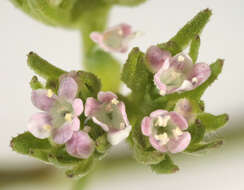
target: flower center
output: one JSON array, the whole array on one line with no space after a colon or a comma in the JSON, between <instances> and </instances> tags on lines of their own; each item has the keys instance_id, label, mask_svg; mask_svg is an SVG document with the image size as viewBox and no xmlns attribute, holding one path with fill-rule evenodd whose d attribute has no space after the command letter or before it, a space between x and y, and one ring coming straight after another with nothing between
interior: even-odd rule
<instances>
[{"instance_id":1,"label":"flower center","mask_svg":"<svg viewBox=\"0 0 244 190\"><path fill-rule=\"evenodd\" d=\"M47 124L43 126L43 129L47 131L50 131L51 130L51 126Z\"/></svg>"},{"instance_id":2,"label":"flower center","mask_svg":"<svg viewBox=\"0 0 244 190\"><path fill-rule=\"evenodd\" d=\"M158 141L160 145L164 145L168 143L171 138L175 138L176 139L183 134L182 130L171 121L171 119L170 115L166 115L164 116L159 116L156 118L155 119L153 123L153 130L154 138Z\"/></svg>"}]
</instances>

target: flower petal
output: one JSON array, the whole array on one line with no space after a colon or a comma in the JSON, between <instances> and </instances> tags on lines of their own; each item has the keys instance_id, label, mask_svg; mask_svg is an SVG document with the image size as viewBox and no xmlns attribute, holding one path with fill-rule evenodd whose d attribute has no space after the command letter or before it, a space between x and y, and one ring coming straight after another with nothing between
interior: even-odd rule
<instances>
[{"instance_id":1,"label":"flower petal","mask_svg":"<svg viewBox=\"0 0 244 190\"><path fill-rule=\"evenodd\" d=\"M72 123L72 130L74 131L78 131L80 128L80 121L78 117L74 117L76 118L73 118Z\"/></svg>"},{"instance_id":2,"label":"flower petal","mask_svg":"<svg viewBox=\"0 0 244 190\"><path fill-rule=\"evenodd\" d=\"M179 100L178 100L175 106L175 112L176 112L181 115L186 119L189 124L193 123L194 122L196 118L196 114L194 113L192 104L191 103L188 99L184 98Z\"/></svg>"},{"instance_id":3,"label":"flower petal","mask_svg":"<svg viewBox=\"0 0 244 190\"><path fill-rule=\"evenodd\" d=\"M78 90L78 86L75 80L71 77L67 77L63 78L60 82L59 90L58 91L58 95L65 98L69 100L73 100L76 96Z\"/></svg>"},{"instance_id":4,"label":"flower petal","mask_svg":"<svg viewBox=\"0 0 244 190\"><path fill-rule=\"evenodd\" d=\"M170 52L161 49L157 46L151 46L147 51L146 56L147 62L149 66L149 68L152 72L156 73L157 72L162 68L165 70L166 69L169 67L169 60L171 59L171 55Z\"/></svg>"},{"instance_id":5,"label":"flower petal","mask_svg":"<svg viewBox=\"0 0 244 190\"><path fill-rule=\"evenodd\" d=\"M41 139L48 138L50 136L51 132L51 118L47 113L43 113L37 113L31 116L30 120L28 122L28 130L36 137Z\"/></svg>"},{"instance_id":6,"label":"flower petal","mask_svg":"<svg viewBox=\"0 0 244 190\"><path fill-rule=\"evenodd\" d=\"M93 152L95 148L93 140L92 140L86 132L80 131L78 132L74 132L72 137L66 144L66 149L69 154L73 156L78 158L85 159L89 158L90 156Z\"/></svg>"},{"instance_id":7,"label":"flower petal","mask_svg":"<svg viewBox=\"0 0 244 190\"><path fill-rule=\"evenodd\" d=\"M99 109L100 104L97 100L91 97L90 97L88 98L87 99L85 105L85 116L88 117L93 116L95 111L97 111L98 107Z\"/></svg>"},{"instance_id":8,"label":"flower petal","mask_svg":"<svg viewBox=\"0 0 244 190\"><path fill-rule=\"evenodd\" d=\"M194 65L190 57L187 55L183 53L180 53L175 56L174 56L172 60L171 65L176 71L183 73L186 75L188 75L192 70L194 66Z\"/></svg>"},{"instance_id":9,"label":"flower petal","mask_svg":"<svg viewBox=\"0 0 244 190\"><path fill-rule=\"evenodd\" d=\"M131 126L129 125L124 128L125 129L114 131L109 131L107 136L108 140L112 145L116 145L118 144L129 136L131 130Z\"/></svg>"},{"instance_id":10,"label":"flower petal","mask_svg":"<svg viewBox=\"0 0 244 190\"><path fill-rule=\"evenodd\" d=\"M97 43L99 44L102 43L103 37L101 33L97 32L92 32L90 35L91 40L92 40Z\"/></svg>"},{"instance_id":11,"label":"flower petal","mask_svg":"<svg viewBox=\"0 0 244 190\"><path fill-rule=\"evenodd\" d=\"M129 123L126 112L125 104L122 102L121 102L118 104L119 108L119 109L122 115L124 121L126 125L129 125Z\"/></svg>"},{"instance_id":12,"label":"flower petal","mask_svg":"<svg viewBox=\"0 0 244 190\"><path fill-rule=\"evenodd\" d=\"M62 127L58 128L56 128L52 131L52 135L53 139L56 144L63 144L67 142L67 141L71 139L73 132L73 127L71 122L67 122L69 123L65 123Z\"/></svg>"},{"instance_id":13,"label":"flower petal","mask_svg":"<svg viewBox=\"0 0 244 190\"><path fill-rule=\"evenodd\" d=\"M119 98L113 93L108 91L109 92L102 92L102 91L98 93L98 100L103 103L105 102L109 102L115 98L115 99Z\"/></svg>"},{"instance_id":14,"label":"flower petal","mask_svg":"<svg viewBox=\"0 0 244 190\"><path fill-rule=\"evenodd\" d=\"M211 74L211 70L209 65L205 63L199 63L195 64L190 78L192 81L195 77L197 80L197 82L193 83L194 87L196 87L200 85L208 79Z\"/></svg>"},{"instance_id":15,"label":"flower petal","mask_svg":"<svg viewBox=\"0 0 244 190\"><path fill-rule=\"evenodd\" d=\"M80 113L82 113L84 108L83 103L83 101L81 99L77 98L73 101L72 105L75 116L78 116L82 114Z\"/></svg>"},{"instance_id":16,"label":"flower petal","mask_svg":"<svg viewBox=\"0 0 244 190\"><path fill-rule=\"evenodd\" d=\"M191 136L189 132L183 132L183 134L176 139L170 139L170 140L167 145L168 149L171 153L176 153L184 151L188 146L189 145L191 140Z\"/></svg>"},{"instance_id":17,"label":"flower petal","mask_svg":"<svg viewBox=\"0 0 244 190\"><path fill-rule=\"evenodd\" d=\"M109 131L109 126L106 124L102 122L97 119L95 118L97 117L92 117L93 122L102 127L104 131Z\"/></svg>"},{"instance_id":18,"label":"flower petal","mask_svg":"<svg viewBox=\"0 0 244 190\"><path fill-rule=\"evenodd\" d=\"M171 116L171 121L175 124L182 130L184 130L188 128L188 124L185 118L181 115L176 112L169 112L170 118Z\"/></svg>"},{"instance_id":19,"label":"flower petal","mask_svg":"<svg viewBox=\"0 0 244 190\"><path fill-rule=\"evenodd\" d=\"M149 139L150 142L153 147L157 150L161 152L167 152L168 150L167 151L167 146L165 145L160 145L158 141L152 136L150 136Z\"/></svg>"},{"instance_id":20,"label":"flower petal","mask_svg":"<svg viewBox=\"0 0 244 190\"><path fill-rule=\"evenodd\" d=\"M43 89L40 89L32 91L31 99L34 106L35 106L41 110L44 111L49 111L55 101L55 97L57 96L53 95L52 97L48 97L48 91Z\"/></svg>"},{"instance_id":21,"label":"flower petal","mask_svg":"<svg viewBox=\"0 0 244 190\"><path fill-rule=\"evenodd\" d=\"M143 135L147 136L151 135L152 131L151 126L151 120L153 120L149 117L144 117L144 119L142 121L141 126L141 130L143 134Z\"/></svg>"},{"instance_id":22,"label":"flower petal","mask_svg":"<svg viewBox=\"0 0 244 190\"><path fill-rule=\"evenodd\" d=\"M150 115L150 117L155 117L162 116L169 113L168 112L167 110L159 110L161 109L153 111Z\"/></svg>"}]
</instances>

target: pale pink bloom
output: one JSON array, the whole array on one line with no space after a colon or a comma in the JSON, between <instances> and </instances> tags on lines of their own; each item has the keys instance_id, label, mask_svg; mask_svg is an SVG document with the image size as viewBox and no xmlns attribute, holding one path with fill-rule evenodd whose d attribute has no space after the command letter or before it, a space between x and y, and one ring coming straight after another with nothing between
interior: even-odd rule
<instances>
[{"instance_id":1,"label":"pale pink bloom","mask_svg":"<svg viewBox=\"0 0 244 190\"><path fill-rule=\"evenodd\" d=\"M90 137L87 132L83 131L75 131L72 136L72 137L66 144L66 151L71 155L78 158L86 159L91 156L91 155L94 151L95 147L95 145L93 141Z\"/></svg>"},{"instance_id":2,"label":"pale pink bloom","mask_svg":"<svg viewBox=\"0 0 244 190\"><path fill-rule=\"evenodd\" d=\"M96 43L104 50L110 52L116 52L125 53L128 49L128 45L130 41L134 38L135 38L138 33L137 32L133 32L130 25L123 23L122 24L109 28L105 31L103 33L97 32L93 32L90 34L90 38Z\"/></svg>"},{"instance_id":3,"label":"pale pink bloom","mask_svg":"<svg viewBox=\"0 0 244 190\"><path fill-rule=\"evenodd\" d=\"M71 77L63 77L60 83L58 91L58 96L54 94L51 90L41 89L36 90L32 91L31 99L33 104L43 112L37 113L32 116L29 121L28 126L29 131L36 137L41 139L50 137L51 136L54 142L58 144L63 144L70 140L72 136L74 131L78 131L80 127L80 121L78 117L83 111L83 104L82 100L76 97L78 90L78 86L75 80Z\"/></svg>"},{"instance_id":4,"label":"pale pink bloom","mask_svg":"<svg viewBox=\"0 0 244 190\"><path fill-rule=\"evenodd\" d=\"M98 96L98 100L95 100L97 99L91 97L87 99L85 106L85 116L92 118L93 122L102 127L104 131L108 132L107 138L108 136L108 141L113 145L117 144L123 140L128 137L131 130L131 127L127 118L127 116L124 103L120 101L119 101L117 96L111 92L99 92Z\"/></svg>"},{"instance_id":5,"label":"pale pink bloom","mask_svg":"<svg viewBox=\"0 0 244 190\"><path fill-rule=\"evenodd\" d=\"M178 54L171 59L170 64L167 64L168 67L161 67L161 68L154 76L154 82L156 86L159 90L161 95L170 94L176 92L180 92L192 90L200 85L208 79L211 73L211 70L208 64L204 63L201 63L193 64L191 58L186 55L182 54Z\"/></svg>"},{"instance_id":6,"label":"pale pink bloom","mask_svg":"<svg viewBox=\"0 0 244 190\"><path fill-rule=\"evenodd\" d=\"M157 110L153 112L152 112L148 118L148 116L143 119L141 124L141 128L143 135L148 136L151 144L155 149L161 152L165 152L176 153L181 152L185 150L189 144L191 140L191 136L189 132L185 131L188 127L188 124L185 118L179 114L175 112L169 112L165 110Z\"/></svg>"},{"instance_id":7,"label":"pale pink bloom","mask_svg":"<svg viewBox=\"0 0 244 190\"><path fill-rule=\"evenodd\" d=\"M197 116L195 111L194 110L193 104L186 98L182 98L184 99L179 99L176 104L175 107L174 111L181 115L187 120L188 124L192 124L196 120L196 116Z\"/></svg>"}]
</instances>

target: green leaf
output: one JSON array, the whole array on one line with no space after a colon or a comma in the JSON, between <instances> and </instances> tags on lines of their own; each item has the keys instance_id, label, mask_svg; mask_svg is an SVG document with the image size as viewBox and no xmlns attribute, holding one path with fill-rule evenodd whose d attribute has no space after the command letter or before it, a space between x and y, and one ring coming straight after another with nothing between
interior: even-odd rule
<instances>
[{"instance_id":1,"label":"green leaf","mask_svg":"<svg viewBox=\"0 0 244 190\"><path fill-rule=\"evenodd\" d=\"M45 60L43 59L35 53L34 52L30 52L28 55L28 59L27 62L30 68L37 74L45 79L49 80L52 79L58 79L62 74L66 73L65 71L56 67L49 63Z\"/></svg>"},{"instance_id":2,"label":"green leaf","mask_svg":"<svg viewBox=\"0 0 244 190\"><path fill-rule=\"evenodd\" d=\"M229 116L226 114L216 115L218 116L213 115L209 113L203 113L198 116L198 117L203 125L205 126L207 131L214 131L220 128L226 124L229 119Z\"/></svg>"},{"instance_id":3,"label":"green leaf","mask_svg":"<svg viewBox=\"0 0 244 190\"><path fill-rule=\"evenodd\" d=\"M30 85L33 90L35 90L43 88L43 86L40 81L39 81L37 76L33 76L30 82Z\"/></svg>"},{"instance_id":4,"label":"green leaf","mask_svg":"<svg viewBox=\"0 0 244 190\"><path fill-rule=\"evenodd\" d=\"M163 160L165 156L164 154L159 152L155 150L146 150L139 145L135 144L134 143L133 150L133 154L136 160L140 163L148 165L151 164L156 164Z\"/></svg>"},{"instance_id":5,"label":"green leaf","mask_svg":"<svg viewBox=\"0 0 244 190\"><path fill-rule=\"evenodd\" d=\"M96 150L100 153L104 154L111 146L111 145L107 140L107 135L105 134L101 136L99 136L96 140Z\"/></svg>"},{"instance_id":6,"label":"green leaf","mask_svg":"<svg viewBox=\"0 0 244 190\"><path fill-rule=\"evenodd\" d=\"M209 19L212 14L211 10L207 9L204 10L200 12L190 21L172 38L166 43L160 44L158 46L163 49L165 49L169 51L174 55L180 52L182 52L195 37L197 35L199 35L209 20Z\"/></svg>"},{"instance_id":7,"label":"green leaf","mask_svg":"<svg viewBox=\"0 0 244 190\"><path fill-rule=\"evenodd\" d=\"M97 97L97 93L101 90L101 83L99 79L93 74L89 72L79 71L76 74L75 78L77 83L78 83L79 88L78 91L79 91L78 93L79 95L78 96L84 100L85 100L89 97Z\"/></svg>"},{"instance_id":8,"label":"green leaf","mask_svg":"<svg viewBox=\"0 0 244 190\"><path fill-rule=\"evenodd\" d=\"M77 163L72 169L66 171L66 175L69 177L76 177L80 178L87 175L92 169L94 165L94 160L92 156L88 159L82 160Z\"/></svg>"},{"instance_id":9,"label":"green leaf","mask_svg":"<svg viewBox=\"0 0 244 190\"><path fill-rule=\"evenodd\" d=\"M140 48L133 48L129 55L125 65L124 65L121 78L124 83L133 91L133 93L137 94L138 101L143 97L149 80L150 73L149 73L145 64L145 58L144 53L143 53L138 49Z\"/></svg>"},{"instance_id":10,"label":"green leaf","mask_svg":"<svg viewBox=\"0 0 244 190\"><path fill-rule=\"evenodd\" d=\"M196 122L189 127L188 130L191 134L191 142L189 146L193 145L200 142L200 140L201 142L203 138L205 133L205 126L200 122L202 121L196 120Z\"/></svg>"},{"instance_id":11,"label":"green leaf","mask_svg":"<svg viewBox=\"0 0 244 190\"><path fill-rule=\"evenodd\" d=\"M165 155L164 161L163 159L160 163L152 165L151 164L151 168L155 173L160 174L165 174L174 173L178 171L179 170L178 166L174 164L170 157L167 155Z\"/></svg>"},{"instance_id":12,"label":"green leaf","mask_svg":"<svg viewBox=\"0 0 244 190\"><path fill-rule=\"evenodd\" d=\"M189 55L191 58L194 64L196 62L198 57L200 45L200 38L198 34L195 38L194 37L191 43L189 54Z\"/></svg>"},{"instance_id":13,"label":"green leaf","mask_svg":"<svg viewBox=\"0 0 244 190\"><path fill-rule=\"evenodd\" d=\"M184 151L192 153L195 152L200 151L211 148L216 148L223 144L223 141L221 140L217 140L212 142L206 143L202 143L196 144L192 146L190 146Z\"/></svg>"}]
</instances>

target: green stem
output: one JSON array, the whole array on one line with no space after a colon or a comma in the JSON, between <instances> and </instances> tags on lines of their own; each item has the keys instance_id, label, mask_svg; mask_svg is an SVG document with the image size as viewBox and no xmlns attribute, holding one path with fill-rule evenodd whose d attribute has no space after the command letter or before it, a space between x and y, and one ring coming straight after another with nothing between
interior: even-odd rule
<instances>
[{"instance_id":1,"label":"green stem","mask_svg":"<svg viewBox=\"0 0 244 190\"><path fill-rule=\"evenodd\" d=\"M80 29L83 42L83 48L82 52L83 56L83 63L84 69L97 75L101 79L102 83L102 89L105 90L118 91L120 82L120 66L119 62L108 53L103 51L97 47L97 45L91 40L89 36L91 32L96 31L101 32L105 30L106 25L108 18L109 12L112 6L104 5L102 6L98 6L91 11L87 11L83 14L83 18L82 20Z\"/></svg>"}]
</instances>

